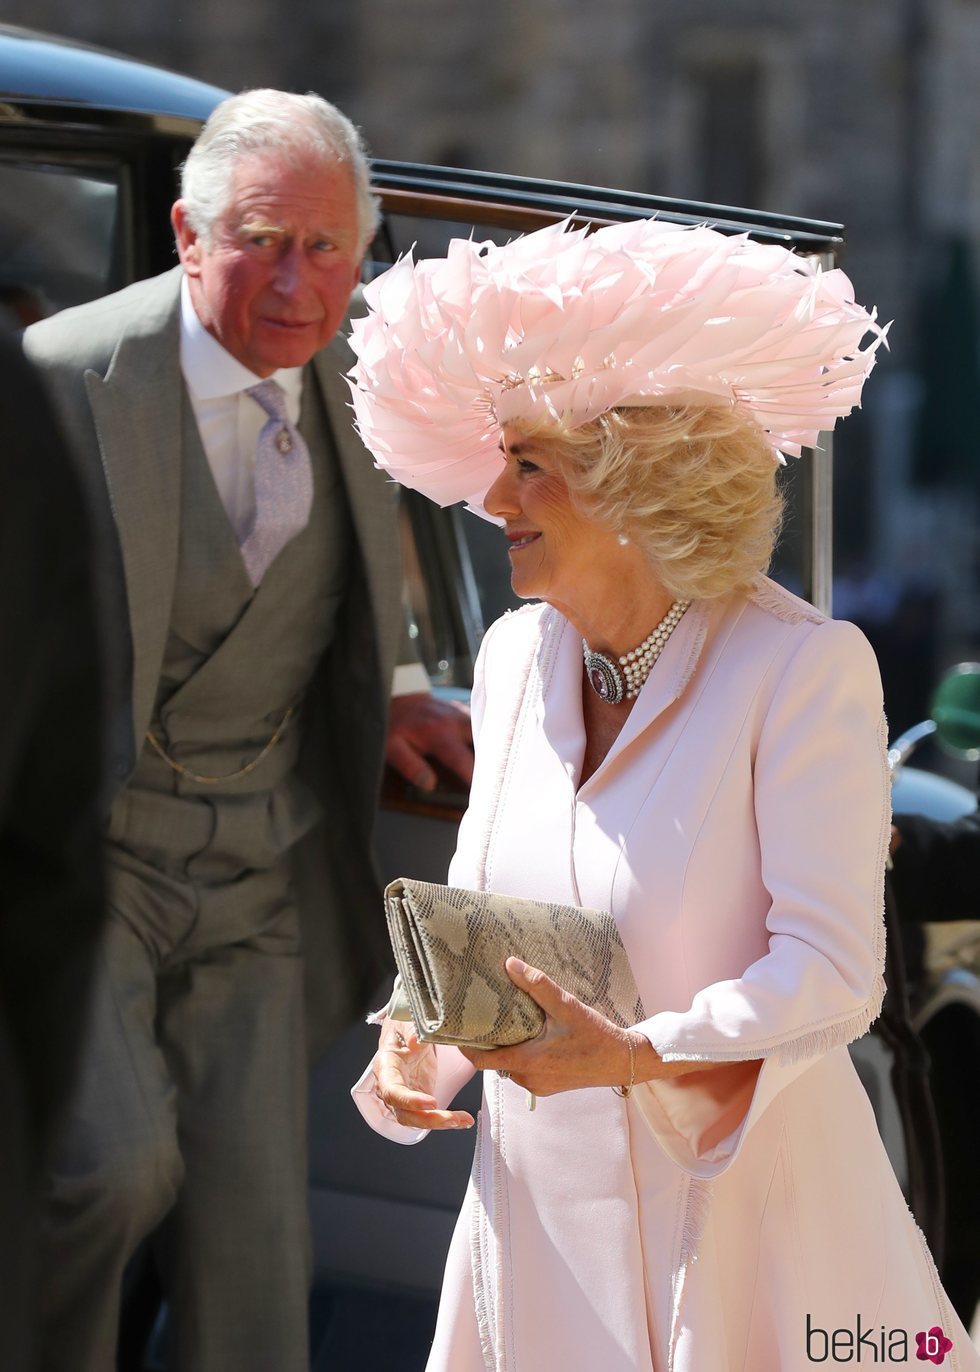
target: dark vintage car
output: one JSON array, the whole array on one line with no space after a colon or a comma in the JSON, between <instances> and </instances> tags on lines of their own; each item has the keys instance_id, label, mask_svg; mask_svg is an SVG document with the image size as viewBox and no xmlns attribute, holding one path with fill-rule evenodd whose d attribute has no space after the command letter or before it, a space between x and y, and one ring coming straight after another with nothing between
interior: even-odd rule
<instances>
[{"instance_id":1,"label":"dark vintage car","mask_svg":"<svg viewBox=\"0 0 980 1372\"><path fill-rule=\"evenodd\" d=\"M202 122L225 91L147 65L36 33L0 25L0 315L14 327L168 268L175 260L168 218L181 162ZM421 1148L398 1148L375 1137L363 1126L348 1097L349 1087L370 1055L373 1031L355 1025L315 1069L311 1092L311 1206L315 1234L314 1367L420 1368L451 1228L467 1173L472 1142L463 1135L436 1136ZM569 217L596 225L655 214L679 223L703 223L794 247L831 265L843 249L842 227L774 214L681 202L626 192L377 160L372 173L385 218L364 272L372 274L417 242L419 253L438 252L453 234L508 235ZM403 501L403 551L412 622L422 658L438 690L466 692L482 629L512 603L507 560L492 527L457 510L440 511L410 492ZM404 872L443 880L465 798L450 791L424 798L392 783L385 795L378 822L379 857L385 878ZM831 456L827 449L789 470L791 512L775 575L828 610L831 586ZM870 1042L862 1062L897 1169L908 1180L916 1128L897 1114L888 1078L895 1048ZM145 1342L145 1307L134 1298L127 1340L135 1347ZM142 1367L144 1355L127 1346L125 1366ZM370 1321L369 1351L361 1339L365 1320Z\"/></svg>"}]
</instances>

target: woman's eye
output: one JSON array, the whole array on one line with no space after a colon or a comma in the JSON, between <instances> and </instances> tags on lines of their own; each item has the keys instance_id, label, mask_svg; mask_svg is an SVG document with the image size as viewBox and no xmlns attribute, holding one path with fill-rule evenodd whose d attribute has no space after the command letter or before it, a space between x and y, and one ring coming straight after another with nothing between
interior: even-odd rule
<instances>
[{"instance_id":1,"label":"woman's eye","mask_svg":"<svg viewBox=\"0 0 980 1372\"><path fill-rule=\"evenodd\" d=\"M537 464L525 458L517 458L516 463L519 472L523 474L529 474L540 470Z\"/></svg>"}]
</instances>

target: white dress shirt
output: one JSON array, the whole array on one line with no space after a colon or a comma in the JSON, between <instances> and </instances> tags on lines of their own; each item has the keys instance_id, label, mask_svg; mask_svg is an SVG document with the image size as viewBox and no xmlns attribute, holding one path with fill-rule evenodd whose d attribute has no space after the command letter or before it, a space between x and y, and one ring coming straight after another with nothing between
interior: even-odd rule
<instances>
[{"instance_id":1,"label":"white dress shirt","mask_svg":"<svg viewBox=\"0 0 980 1372\"><path fill-rule=\"evenodd\" d=\"M259 434L268 417L257 401L245 393L263 380L237 361L202 325L191 300L186 276L181 282L180 364L205 453L222 503L240 544L252 529L255 513L254 475ZM276 381L285 391L287 413L293 424L298 424L302 399L303 367L280 369L269 378ZM430 691L430 682L421 663L399 665L395 670L392 695Z\"/></svg>"},{"instance_id":2,"label":"white dress shirt","mask_svg":"<svg viewBox=\"0 0 980 1372\"><path fill-rule=\"evenodd\" d=\"M268 417L262 406L245 392L263 380L233 358L202 325L193 306L186 276L181 287L180 364L204 449L220 498L240 544L250 532L255 514L254 478L258 437ZM298 424L302 395L303 371L301 367L278 370L271 376L285 391L287 412L292 423Z\"/></svg>"}]
</instances>

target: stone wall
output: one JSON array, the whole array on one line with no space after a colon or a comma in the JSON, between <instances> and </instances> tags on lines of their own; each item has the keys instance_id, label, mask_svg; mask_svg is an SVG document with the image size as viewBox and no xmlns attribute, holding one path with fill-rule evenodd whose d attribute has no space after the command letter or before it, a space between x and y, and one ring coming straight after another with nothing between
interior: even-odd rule
<instances>
[{"instance_id":1,"label":"stone wall","mask_svg":"<svg viewBox=\"0 0 980 1372\"><path fill-rule=\"evenodd\" d=\"M230 88L261 83L322 91L352 113L378 156L457 163L544 177L610 184L696 199L748 199L772 209L846 222L850 236L849 263L866 297L878 300L885 314L899 314L935 233L956 231L980 238L980 110L980 2L968 0L708 0L520 0L279 0L171 0L165 8L153 0L6 0L2 17L132 53ZM897 361L903 360L906 342L899 328L894 340Z\"/></svg>"},{"instance_id":2,"label":"stone wall","mask_svg":"<svg viewBox=\"0 0 980 1372\"><path fill-rule=\"evenodd\" d=\"M924 495L913 485L914 433L921 352L917 320L923 286L946 269L949 236L980 246L980 0L720 0L453 0L168 0L5 0L3 18L116 48L231 88L260 84L319 90L342 105L361 126L375 154L631 188L652 193L756 206L846 223L848 241L845 263L862 301L877 303L882 318L895 318L890 348L869 388L866 413L842 434L839 484L851 546L904 576L917 570L943 581L959 622L972 621L974 601L962 588L975 580L975 489ZM946 530L940 557L931 552L929 526Z\"/></svg>"}]
</instances>

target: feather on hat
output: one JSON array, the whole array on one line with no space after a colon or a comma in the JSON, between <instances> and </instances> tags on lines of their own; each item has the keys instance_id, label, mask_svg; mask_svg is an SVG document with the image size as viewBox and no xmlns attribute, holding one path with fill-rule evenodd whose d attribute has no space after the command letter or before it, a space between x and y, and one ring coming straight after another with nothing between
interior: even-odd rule
<instances>
[{"instance_id":1,"label":"feather on hat","mask_svg":"<svg viewBox=\"0 0 980 1372\"><path fill-rule=\"evenodd\" d=\"M445 258L418 261L407 255L365 289L368 316L354 321L350 342L358 361L349 373L358 432L380 469L443 506L463 500L477 508L500 470L499 426L546 417L577 428L614 407L665 403L736 404L759 424L775 453L798 454L855 407L887 331L856 300L848 277L783 248L701 227L685 228L656 220L639 220L587 232L562 222L501 245L460 239L451 241Z\"/></svg>"}]
</instances>

